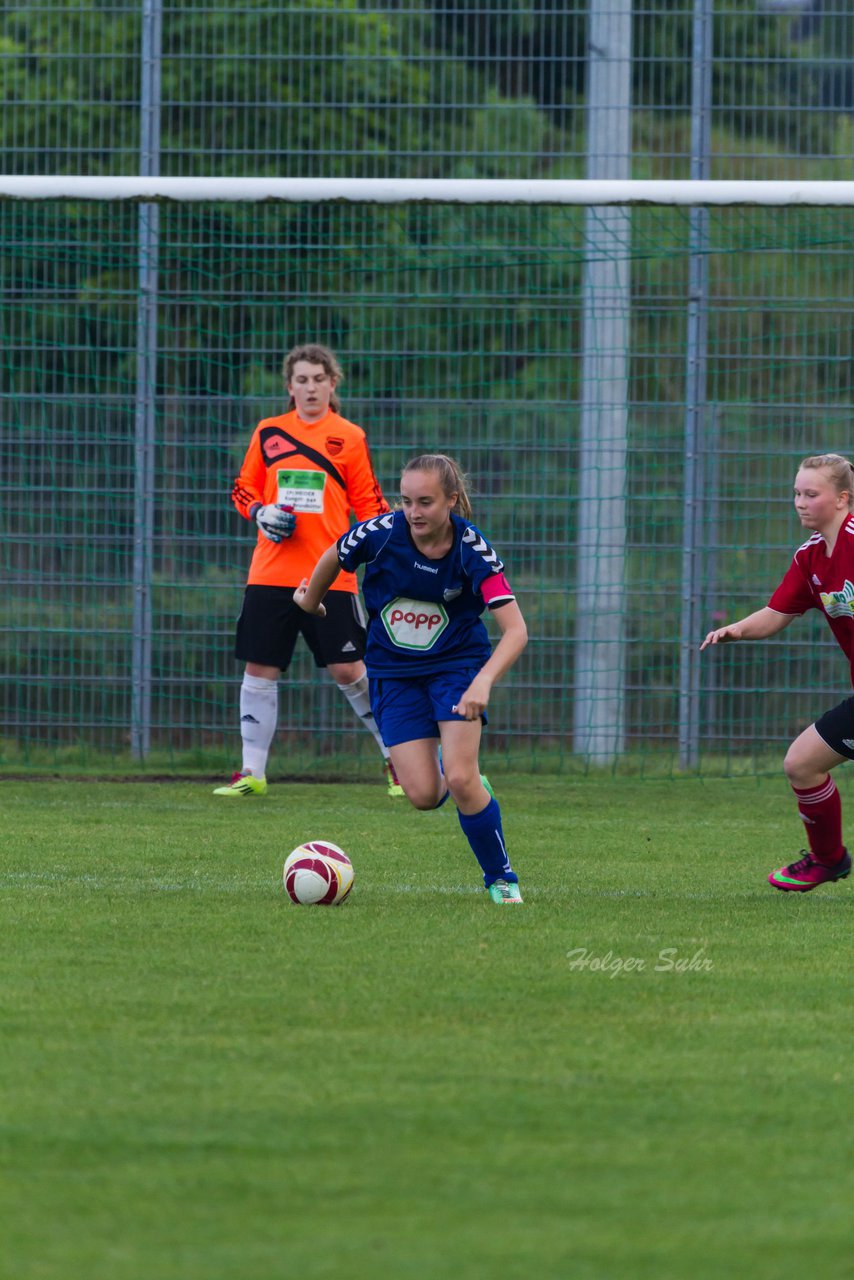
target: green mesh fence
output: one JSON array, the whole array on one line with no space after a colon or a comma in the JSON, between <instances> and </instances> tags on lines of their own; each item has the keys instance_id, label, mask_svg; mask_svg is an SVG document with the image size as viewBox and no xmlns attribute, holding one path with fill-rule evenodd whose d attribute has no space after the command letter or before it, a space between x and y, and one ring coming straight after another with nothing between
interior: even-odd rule
<instances>
[{"instance_id":1,"label":"green mesh fence","mask_svg":"<svg viewBox=\"0 0 854 1280\"><path fill-rule=\"evenodd\" d=\"M280 358L294 342L312 338L334 346L345 369L343 412L366 429L385 494L393 501L400 467L416 451L439 449L456 454L473 481L475 518L503 555L531 631L529 649L494 697L489 757L536 770L589 768L572 731L579 670L576 628L579 520L584 517L581 478L610 462L593 444L581 449L583 270L596 214L570 208L329 205L166 205L159 209L153 505L150 753L146 768L229 764L238 758L237 693L241 671L231 647L255 530L229 504L230 486L256 421L284 408ZM686 663L693 670L698 708L696 767L708 775L770 768L788 739L847 690L845 662L817 619L800 620L781 640L697 656L681 635L688 594L699 621L696 645L709 627L765 604L801 538L789 497L797 461L807 453L850 450L854 252L850 210L711 210L704 254L709 273L707 368L696 519L685 521L689 211L638 207L631 212L627 457L616 482L625 503L625 554L597 557L596 580L621 590L622 655L612 683L622 706L625 733L609 767L650 773L678 772ZM139 209L131 205L59 202L0 206L2 270L0 424L4 502L0 602L0 764L5 770L71 761L114 767L131 758L134 730L135 495L139 494L138 420ZM283 685L273 770L375 769L375 748L302 647ZM699 571L686 583L686 555Z\"/></svg>"}]
</instances>

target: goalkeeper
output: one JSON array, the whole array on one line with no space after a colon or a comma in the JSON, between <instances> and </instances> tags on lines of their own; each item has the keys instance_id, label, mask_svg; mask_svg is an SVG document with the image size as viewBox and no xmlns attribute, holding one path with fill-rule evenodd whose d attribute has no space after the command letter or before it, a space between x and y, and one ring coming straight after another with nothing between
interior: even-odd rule
<instances>
[{"instance_id":1,"label":"goalkeeper","mask_svg":"<svg viewBox=\"0 0 854 1280\"><path fill-rule=\"evenodd\" d=\"M294 591L330 543L348 529L352 512L360 522L389 511L374 472L364 431L339 415L336 389L343 376L337 359L327 347L306 343L291 350L284 360L283 374L290 401L288 413L260 421L253 435L231 495L239 514L257 526L257 540L236 632L235 656L246 664L239 700L243 764L229 784L216 788L214 794L231 797L265 795L267 760L277 725L279 676L289 667L299 633L305 638L317 667L326 669L355 712L375 738L383 758L390 795L403 795L371 711L364 661L365 627L354 573L339 573L325 599L326 617L310 617L293 602Z\"/></svg>"}]
</instances>

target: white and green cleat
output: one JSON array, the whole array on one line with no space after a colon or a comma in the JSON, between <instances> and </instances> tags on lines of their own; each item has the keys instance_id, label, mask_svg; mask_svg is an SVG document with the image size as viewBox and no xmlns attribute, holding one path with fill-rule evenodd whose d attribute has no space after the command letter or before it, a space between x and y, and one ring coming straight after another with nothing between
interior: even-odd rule
<instances>
[{"instance_id":1,"label":"white and green cleat","mask_svg":"<svg viewBox=\"0 0 854 1280\"><path fill-rule=\"evenodd\" d=\"M489 896L494 903L504 905L522 904L523 902L518 883L512 882L499 878L488 887Z\"/></svg>"},{"instance_id":2,"label":"white and green cleat","mask_svg":"<svg viewBox=\"0 0 854 1280\"><path fill-rule=\"evenodd\" d=\"M221 786L214 789L213 794L223 796L233 797L250 796L264 796L267 791L267 783L265 778L258 778L249 773L238 773L233 774L230 784Z\"/></svg>"}]
</instances>

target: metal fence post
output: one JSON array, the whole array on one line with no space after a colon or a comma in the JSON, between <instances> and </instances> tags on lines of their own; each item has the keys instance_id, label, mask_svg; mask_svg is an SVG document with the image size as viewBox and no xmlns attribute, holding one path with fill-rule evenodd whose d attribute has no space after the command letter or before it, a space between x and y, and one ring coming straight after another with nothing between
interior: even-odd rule
<instances>
[{"instance_id":1,"label":"metal fence post","mask_svg":"<svg viewBox=\"0 0 854 1280\"><path fill-rule=\"evenodd\" d=\"M156 434L155 407L157 356L157 306L159 234L159 209L155 203L141 203L139 210L134 472L133 593L133 623L131 689L131 748L133 757L142 761L150 751L152 666L152 574L154 543L154 499L155 477L154 457ZM141 102L140 171L143 176L159 175L162 23L162 0L143 0Z\"/></svg>"},{"instance_id":2,"label":"metal fence post","mask_svg":"<svg viewBox=\"0 0 854 1280\"><path fill-rule=\"evenodd\" d=\"M631 298L630 289L631 215L627 209L592 207L585 216L585 254L582 303L582 369L576 593L576 642L574 672L574 751L594 763L606 764L624 751L625 651L626 470L628 418L628 355ZM631 38L632 8L630 0L593 0L589 21L587 177L617 178L631 175Z\"/></svg>"},{"instance_id":3,"label":"metal fence post","mask_svg":"<svg viewBox=\"0 0 854 1280\"><path fill-rule=\"evenodd\" d=\"M699 634L702 619L703 533L703 510L706 486L705 466L706 446L704 438L707 388L709 210L695 206L690 209L689 254L689 292L686 351L686 395L684 441L684 475L680 637L679 716L678 736L680 769L695 768L699 758L700 683ZM691 179L702 180L709 177L711 92L712 0L695 0L693 21L691 131Z\"/></svg>"}]
</instances>

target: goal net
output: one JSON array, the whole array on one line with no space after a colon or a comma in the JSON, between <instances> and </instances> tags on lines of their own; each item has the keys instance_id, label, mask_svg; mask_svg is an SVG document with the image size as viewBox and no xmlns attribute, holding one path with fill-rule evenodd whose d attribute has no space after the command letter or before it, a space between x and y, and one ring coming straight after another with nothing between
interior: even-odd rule
<instances>
[{"instance_id":1,"label":"goal net","mask_svg":"<svg viewBox=\"0 0 854 1280\"><path fill-rule=\"evenodd\" d=\"M488 751L520 768L727 772L775 768L781 745L847 689L846 662L814 618L801 621L782 640L697 656L705 631L764 604L802 537L790 503L793 473L804 454L850 450L854 328L853 184L618 183L309 184L175 179L94 180L0 179L2 373L0 415L4 500L0 605L0 765L5 769L74 760L223 767L239 750L233 630L255 534L229 503L230 488L256 421L283 410L282 355L299 340L333 346L345 370L341 412L366 429L379 479L393 504L401 465L423 450L453 453L472 480L474 517L504 558L532 636L526 653L494 695ZM272 769L365 774L374 769L374 749L333 687L300 651L281 689L280 735Z\"/></svg>"}]
</instances>

